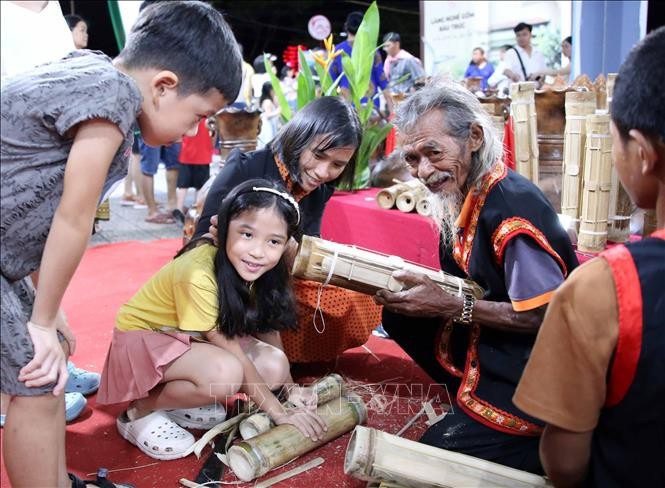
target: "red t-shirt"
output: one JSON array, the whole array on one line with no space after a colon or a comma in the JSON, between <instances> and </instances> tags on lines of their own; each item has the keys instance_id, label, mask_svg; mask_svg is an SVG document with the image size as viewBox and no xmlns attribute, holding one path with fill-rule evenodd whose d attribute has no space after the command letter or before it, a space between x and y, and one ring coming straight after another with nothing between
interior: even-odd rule
<instances>
[{"instance_id":1,"label":"red t-shirt","mask_svg":"<svg viewBox=\"0 0 665 488\"><path fill-rule=\"evenodd\" d=\"M212 141L206 125L206 120L202 119L199 124L197 134L192 137L183 137L179 158L179 162L183 164L204 165L209 165L212 160L213 150Z\"/></svg>"}]
</instances>

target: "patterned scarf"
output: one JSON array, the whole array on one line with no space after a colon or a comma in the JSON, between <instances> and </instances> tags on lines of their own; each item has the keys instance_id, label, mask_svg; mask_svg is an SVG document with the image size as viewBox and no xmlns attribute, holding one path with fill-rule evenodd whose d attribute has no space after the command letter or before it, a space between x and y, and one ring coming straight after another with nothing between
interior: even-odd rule
<instances>
[{"instance_id":1,"label":"patterned scarf","mask_svg":"<svg viewBox=\"0 0 665 488\"><path fill-rule=\"evenodd\" d=\"M299 184L293 181L286 165L279 156L275 154L274 159L286 189L294 198L298 202L310 192L308 192L301 188Z\"/></svg>"}]
</instances>

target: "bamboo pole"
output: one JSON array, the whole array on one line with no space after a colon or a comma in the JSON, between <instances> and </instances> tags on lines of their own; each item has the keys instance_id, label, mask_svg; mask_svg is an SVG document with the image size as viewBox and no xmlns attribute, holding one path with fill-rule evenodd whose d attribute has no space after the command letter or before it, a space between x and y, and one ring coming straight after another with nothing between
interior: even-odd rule
<instances>
[{"instance_id":1,"label":"bamboo pole","mask_svg":"<svg viewBox=\"0 0 665 488\"><path fill-rule=\"evenodd\" d=\"M332 374L324 377L312 385L317 396L317 403L322 405L341 396L344 392L344 386L342 377L337 374ZM241 422L239 426L239 431L242 438L246 440L256 436L271 429L274 425L268 414L264 412L259 412L250 416ZM283 405L287 408L293 408L296 406L287 401Z\"/></svg>"},{"instance_id":2,"label":"bamboo pole","mask_svg":"<svg viewBox=\"0 0 665 488\"><path fill-rule=\"evenodd\" d=\"M265 474L269 471L290 461L301 455L305 454L351 430L357 425L366 421L367 411L363 401L359 396L352 394L331 401L317 408L317 414L325 421L327 428L322 439L314 441L304 436L295 426L288 424L279 425L268 431L248 440L244 440L231 447L228 451L228 458L230 466L238 478L244 481L250 481Z\"/></svg>"},{"instance_id":3,"label":"bamboo pole","mask_svg":"<svg viewBox=\"0 0 665 488\"><path fill-rule=\"evenodd\" d=\"M612 169L611 148L611 140L609 132L609 122L610 118L608 114L593 114L587 116L587 131L585 155L584 186L578 243L578 247L581 251L598 252L604 249L607 239L607 226L609 210L609 196L611 188L611 173Z\"/></svg>"},{"instance_id":4,"label":"bamboo pole","mask_svg":"<svg viewBox=\"0 0 665 488\"><path fill-rule=\"evenodd\" d=\"M539 176L538 165L539 152L537 141L537 125L534 94L536 86L536 82L521 82L511 84L511 112L513 120L515 147L515 159L517 171L537 185Z\"/></svg>"},{"instance_id":5,"label":"bamboo pole","mask_svg":"<svg viewBox=\"0 0 665 488\"><path fill-rule=\"evenodd\" d=\"M418 179L413 179L408 181L399 183L383 189L378 192L376 196L376 200L379 207L386 209L391 209L395 205L397 197L403 192L415 189L424 186Z\"/></svg>"},{"instance_id":6,"label":"bamboo pole","mask_svg":"<svg viewBox=\"0 0 665 488\"><path fill-rule=\"evenodd\" d=\"M543 477L470 456L438 448L402 438L377 430L357 425L350 439L345 456L344 471L347 475L369 482L388 482L412 488L451 487L490 487L522 488L551 487L552 485Z\"/></svg>"},{"instance_id":7,"label":"bamboo pole","mask_svg":"<svg viewBox=\"0 0 665 488\"><path fill-rule=\"evenodd\" d=\"M589 91L573 91L565 93L565 101L566 123L564 133L564 151L562 184L561 207L562 214L568 216L574 224L577 232L579 227L579 216L582 204L582 188L584 172L584 156L586 137L586 116L595 112L596 101L594 93Z\"/></svg>"}]
</instances>

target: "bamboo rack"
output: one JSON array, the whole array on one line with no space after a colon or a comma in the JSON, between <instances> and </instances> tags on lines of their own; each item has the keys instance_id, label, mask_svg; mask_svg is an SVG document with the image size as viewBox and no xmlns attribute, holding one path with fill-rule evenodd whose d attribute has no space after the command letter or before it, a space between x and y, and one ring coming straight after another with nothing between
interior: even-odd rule
<instances>
[{"instance_id":1,"label":"bamboo rack","mask_svg":"<svg viewBox=\"0 0 665 488\"><path fill-rule=\"evenodd\" d=\"M357 425L366 421L367 411L364 403L359 396L352 394L340 397L318 407L317 414L322 417L328 427L322 439L314 441L304 436L295 426L288 424L283 424L248 440L243 440L228 449L228 460L231 468L239 479L246 481L250 481L265 474L272 469L282 465L301 455L305 454L351 430Z\"/></svg>"},{"instance_id":2,"label":"bamboo rack","mask_svg":"<svg viewBox=\"0 0 665 488\"><path fill-rule=\"evenodd\" d=\"M391 483L387 486L404 486L412 488L451 487L535 488L553 486L543 477L470 456L419 443L362 426L356 426L348 444L343 468L346 474L365 481Z\"/></svg>"},{"instance_id":3,"label":"bamboo rack","mask_svg":"<svg viewBox=\"0 0 665 488\"><path fill-rule=\"evenodd\" d=\"M607 239L607 226L609 210L609 196L611 188L612 161L611 156L611 140L609 132L609 122L610 118L608 114L593 114L587 116L587 131L585 155L584 186L578 243L578 250L590 252L598 252L604 249Z\"/></svg>"},{"instance_id":4,"label":"bamboo rack","mask_svg":"<svg viewBox=\"0 0 665 488\"><path fill-rule=\"evenodd\" d=\"M344 392L344 385L342 377L337 374L331 374L321 379L312 385L317 396L317 404L324 404L341 396ZM246 440L256 436L271 429L274 425L268 414L264 412L258 412L242 421L239 426L239 431L242 438ZM282 404L287 408L292 408L296 406L287 401Z\"/></svg>"},{"instance_id":5,"label":"bamboo rack","mask_svg":"<svg viewBox=\"0 0 665 488\"><path fill-rule=\"evenodd\" d=\"M586 137L586 116L595 112L596 101L594 92L589 91L572 91L565 94L566 123L564 133L564 150L561 207L562 214L570 217L577 232L579 225L579 217L582 204L582 193L584 170L584 156Z\"/></svg>"},{"instance_id":6,"label":"bamboo rack","mask_svg":"<svg viewBox=\"0 0 665 488\"><path fill-rule=\"evenodd\" d=\"M539 152L537 140L537 124L534 93L536 86L536 82L520 82L511 84L511 113L513 118L516 171L538 185L539 171L538 165L539 157Z\"/></svg>"}]
</instances>

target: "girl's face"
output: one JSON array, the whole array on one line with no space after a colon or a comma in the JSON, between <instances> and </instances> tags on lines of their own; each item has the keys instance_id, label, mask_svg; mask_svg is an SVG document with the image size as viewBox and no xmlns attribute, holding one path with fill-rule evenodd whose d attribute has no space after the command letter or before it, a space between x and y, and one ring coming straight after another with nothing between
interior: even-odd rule
<instances>
[{"instance_id":1,"label":"girl's face","mask_svg":"<svg viewBox=\"0 0 665 488\"><path fill-rule=\"evenodd\" d=\"M80 20L72 30L72 35L75 46L78 49L83 49L87 47L88 43L88 28L86 22Z\"/></svg>"},{"instance_id":2,"label":"girl's face","mask_svg":"<svg viewBox=\"0 0 665 488\"><path fill-rule=\"evenodd\" d=\"M226 252L229 260L241 278L248 282L252 282L277 265L285 249L288 238L286 222L274 207L245 211L234 218L229 223L226 245Z\"/></svg>"},{"instance_id":3,"label":"girl's face","mask_svg":"<svg viewBox=\"0 0 665 488\"><path fill-rule=\"evenodd\" d=\"M570 59L571 57L572 45L565 41L563 41L561 45L563 54L566 58Z\"/></svg>"},{"instance_id":4,"label":"girl's face","mask_svg":"<svg viewBox=\"0 0 665 488\"><path fill-rule=\"evenodd\" d=\"M325 151L320 151L316 149L328 135L324 134L314 138L311 144L302 153L300 159L300 177L301 187L308 192L312 191L321 185L337 179L344 170L355 152L355 148L347 146L331 148Z\"/></svg>"}]
</instances>

